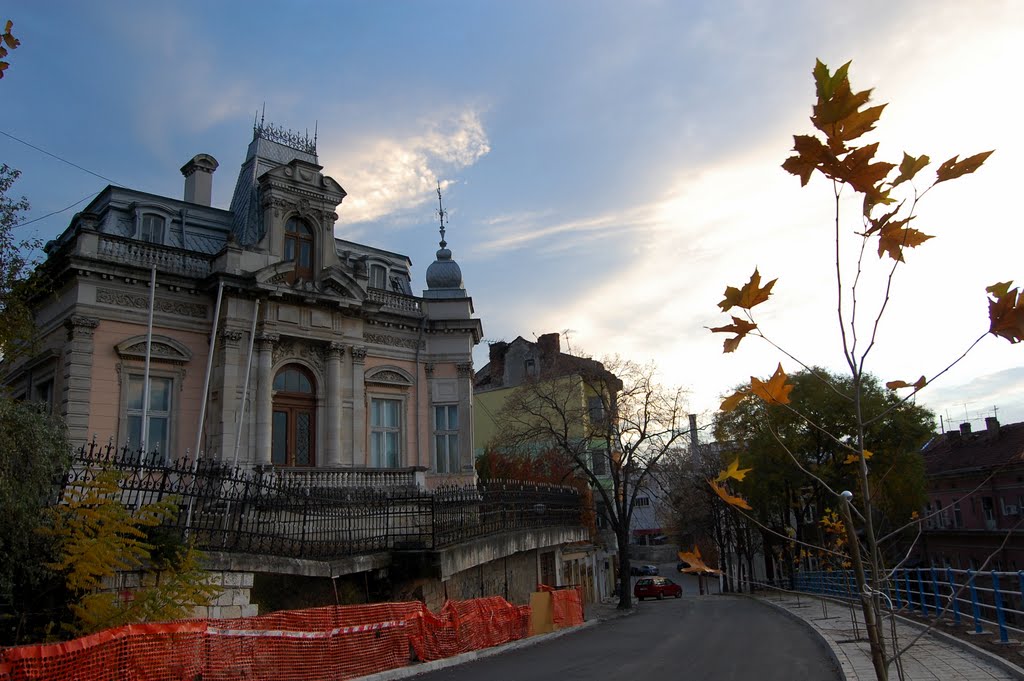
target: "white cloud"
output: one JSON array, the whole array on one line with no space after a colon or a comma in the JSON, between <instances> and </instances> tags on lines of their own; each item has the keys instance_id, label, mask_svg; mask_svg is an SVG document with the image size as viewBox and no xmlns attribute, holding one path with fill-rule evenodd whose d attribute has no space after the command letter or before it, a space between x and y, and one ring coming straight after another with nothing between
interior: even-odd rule
<instances>
[{"instance_id":1,"label":"white cloud","mask_svg":"<svg viewBox=\"0 0 1024 681\"><path fill-rule=\"evenodd\" d=\"M442 119L421 121L417 131L403 136L381 137L363 142L359 147L339 151L329 150L321 154L321 161L329 174L338 179L349 194L339 212L339 225L365 222L400 213L433 200L437 183L443 172L460 170L474 164L491 150L479 112L468 110ZM442 188L449 182L441 179Z\"/></svg>"}]
</instances>

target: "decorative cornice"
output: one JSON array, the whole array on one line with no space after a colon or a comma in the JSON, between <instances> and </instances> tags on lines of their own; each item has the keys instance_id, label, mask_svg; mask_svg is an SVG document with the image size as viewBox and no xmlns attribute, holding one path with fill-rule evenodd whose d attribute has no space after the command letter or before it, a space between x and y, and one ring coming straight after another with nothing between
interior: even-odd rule
<instances>
[{"instance_id":1,"label":"decorative cornice","mask_svg":"<svg viewBox=\"0 0 1024 681\"><path fill-rule=\"evenodd\" d=\"M144 310L149 308L149 296L134 295L110 289L98 288L96 292L96 299L97 303ZM200 304L177 301L160 298L156 298L154 302L154 311L181 316L185 316L203 319L207 318L207 306Z\"/></svg>"},{"instance_id":2,"label":"decorative cornice","mask_svg":"<svg viewBox=\"0 0 1024 681\"><path fill-rule=\"evenodd\" d=\"M408 378L397 371L384 369L377 371L365 378L365 382L395 386L408 387L412 385L412 381Z\"/></svg>"},{"instance_id":3,"label":"decorative cornice","mask_svg":"<svg viewBox=\"0 0 1024 681\"><path fill-rule=\"evenodd\" d=\"M367 353L367 349L362 346L354 346L350 348L350 352L354 362L360 363L364 363Z\"/></svg>"}]
</instances>

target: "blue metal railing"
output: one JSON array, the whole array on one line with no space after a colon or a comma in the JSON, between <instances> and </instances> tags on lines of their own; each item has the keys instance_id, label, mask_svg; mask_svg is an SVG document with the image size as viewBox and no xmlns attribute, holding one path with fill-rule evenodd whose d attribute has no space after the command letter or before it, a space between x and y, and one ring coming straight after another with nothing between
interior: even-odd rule
<instances>
[{"instance_id":1,"label":"blue metal railing","mask_svg":"<svg viewBox=\"0 0 1024 681\"><path fill-rule=\"evenodd\" d=\"M883 594L896 612L917 613L926 617L942 619L947 618L957 625L962 625L963 614L969 613L976 634L984 631L983 625L997 628L1000 642L1007 643L1011 632L1024 636L1024 570L1015 572L960 570L932 567L893 570L881 583L872 585ZM850 571L802 571L795 575L792 587L798 591L847 600L857 600L856 583Z\"/></svg>"}]
</instances>

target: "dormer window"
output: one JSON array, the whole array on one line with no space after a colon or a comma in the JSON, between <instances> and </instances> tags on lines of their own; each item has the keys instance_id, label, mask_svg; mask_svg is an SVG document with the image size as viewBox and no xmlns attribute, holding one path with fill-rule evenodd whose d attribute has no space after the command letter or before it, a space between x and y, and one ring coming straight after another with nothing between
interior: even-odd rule
<instances>
[{"instance_id":1,"label":"dormer window","mask_svg":"<svg viewBox=\"0 0 1024 681\"><path fill-rule=\"evenodd\" d=\"M160 244L164 244L164 234L166 221L164 217L151 214L146 214L142 216L140 228L139 238L143 241Z\"/></svg>"},{"instance_id":2,"label":"dormer window","mask_svg":"<svg viewBox=\"0 0 1024 681\"><path fill-rule=\"evenodd\" d=\"M284 250L284 260L294 262L295 265L291 282L299 279L312 280L314 253L314 237L311 228L303 221L297 218L290 218L285 227Z\"/></svg>"},{"instance_id":3,"label":"dormer window","mask_svg":"<svg viewBox=\"0 0 1024 681\"><path fill-rule=\"evenodd\" d=\"M372 264L369 269L369 282L368 287L373 288L382 289L386 288L387 269L383 266L378 264Z\"/></svg>"}]
</instances>

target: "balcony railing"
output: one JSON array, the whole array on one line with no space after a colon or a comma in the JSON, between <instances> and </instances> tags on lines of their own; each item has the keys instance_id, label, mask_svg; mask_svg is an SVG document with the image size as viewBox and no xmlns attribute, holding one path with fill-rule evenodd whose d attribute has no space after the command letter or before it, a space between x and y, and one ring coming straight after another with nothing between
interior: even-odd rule
<instances>
[{"instance_id":1,"label":"balcony railing","mask_svg":"<svg viewBox=\"0 0 1024 681\"><path fill-rule=\"evenodd\" d=\"M276 476L284 484L289 484L311 489L355 488L378 489L417 489L423 487L423 474L417 475L418 471L414 468L388 469L377 469L357 468L334 470L299 468L288 468L284 469L275 469L267 474Z\"/></svg>"},{"instance_id":2,"label":"balcony railing","mask_svg":"<svg viewBox=\"0 0 1024 681\"><path fill-rule=\"evenodd\" d=\"M199 278L208 276L212 270L211 257L182 249L101 233L98 237L97 254L101 259L148 268L155 266L159 271Z\"/></svg>"},{"instance_id":3,"label":"balcony railing","mask_svg":"<svg viewBox=\"0 0 1024 681\"><path fill-rule=\"evenodd\" d=\"M421 307L420 299L415 297L396 293L382 289L372 288L367 289L367 298L374 302L381 303L384 309L389 309L393 311L409 312L418 314L422 312Z\"/></svg>"}]
</instances>

